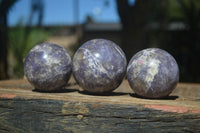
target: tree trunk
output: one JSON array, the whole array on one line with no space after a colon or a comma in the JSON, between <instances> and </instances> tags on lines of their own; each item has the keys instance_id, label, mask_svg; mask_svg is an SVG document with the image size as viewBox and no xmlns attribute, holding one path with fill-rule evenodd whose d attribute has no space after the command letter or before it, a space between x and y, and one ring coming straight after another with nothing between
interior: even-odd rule
<instances>
[{"instance_id":1,"label":"tree trunk","mask_svg":"<svg viewBox=\"0 0 200 133\"><path fill-rule=\"evenodd\" d=\"M8 71L7 73L8 67L7 57L8 51L8 43L9 45L8 40L9 40L8 37L8 32L7 17L9 10L18 0L0 0L0 80L5 79L9 78L8 77Z\"/></svg>"},{"instance_id":2,"label":"tree trunk","mask_svg":"<svg viewBox=\"0 0 200 133\"><path fill-rule=\"evenodd\" d=\"M4 13L3 17L0 18L1 22L0 23L0 80L5 79L9 78L8 77L8 72L7 74L8 66L7 60L8 46L8 34L7 19L7 15L5 14Z\"/></svg>"},{"instance_id":3,"label":"tree trunk","mask_svg":"<svg viewBox=\"0 0 200 133\"><path fill-rule=\"evenodd\" d=\"M122 48L126 54L128 60L137 52L145 48L145 34L146 14L149 12L147 7L148 7L149 2L140 0L137 1L136 0L134 5L130 5L128 2L128 0L116 0L117 4L118 12L123 26L122 35Z\"/></svg>"}]
</instances>

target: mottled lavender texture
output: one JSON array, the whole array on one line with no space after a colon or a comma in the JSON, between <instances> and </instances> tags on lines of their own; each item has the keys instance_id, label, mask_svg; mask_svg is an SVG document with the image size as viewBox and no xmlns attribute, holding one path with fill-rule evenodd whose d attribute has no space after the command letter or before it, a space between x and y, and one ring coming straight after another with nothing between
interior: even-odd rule
<instances>
[{"instance_id":1,"label":"mottled lavender texture","mask_svg":"<svg viewBox=\"0 0 200 133\"><path fill-rule=\"evenodd\" d=\"M163 50L156 48L150 48L141 51L135 54L130 61L127 68L127 76L129 83L131 87L134 91L137 94L143 97L150 98L161 98L169 95L177 85L179 78L179 71L178 66L174 58L167 52Z\"/></svg>"},{"instance_id":2,"label":"mottled lavender texture","mask_svg":"<svg viewBox=\"0 0 200 133\"><path fill-rule=\"evenodd\" d=\"M66 85L69 79L71 74L72 68L71 58L67 51L62 47L56 44L50 43L42 43L37 45L31 49L26 57L24 64L24 69L25 75L30 83L35 87L35 89L43 91L49 91L61 89L62 87Z\"/></svg>"},{"instance_id":3,"label":"mottled lavender texture","mask_svg":"<svg viewBox=\"0 0 200 133\"><path fill-rule=\"evenodd\" d=\"M91 93L99 93L110 92L117 88L121 83L125 75L126 71L126 67L127 63L125 55L121 48L111 41L103 39L93 39L83 44L77 51L74 56L73 61L73 74L75 79L80 86L85 90Z\"/></svg>"}]
</instances>

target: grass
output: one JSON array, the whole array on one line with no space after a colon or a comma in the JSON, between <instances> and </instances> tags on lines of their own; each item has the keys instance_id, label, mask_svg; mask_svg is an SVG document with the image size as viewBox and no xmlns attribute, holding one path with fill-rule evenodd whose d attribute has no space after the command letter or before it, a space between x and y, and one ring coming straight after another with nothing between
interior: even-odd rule
<instances>
[{"instance_id":1,"label":"grass","mask_svg":"<svg viewBox=\"0 0 200 133\"><path fill-rule=\"evenodd\" d=\"M9 50L11 58L9 58L9 61L12 67L11 67L9 71L11 79L12 78L19 78L23 77L24 73L24 66L23 62L30 49L35 46L35 45L45 41L46 38L51 35L52 31L48 32L40 28L31 28L27 33L27 28L23 26L19 25L14 28L10 29L9 34Z\"/></svg>"}]
</instances>

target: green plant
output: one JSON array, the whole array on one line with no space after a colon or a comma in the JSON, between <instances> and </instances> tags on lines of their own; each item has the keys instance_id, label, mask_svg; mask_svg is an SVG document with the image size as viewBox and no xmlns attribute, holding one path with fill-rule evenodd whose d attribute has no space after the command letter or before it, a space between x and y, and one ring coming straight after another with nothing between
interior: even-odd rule
<instances>
[{"instance_id":1,"label":"green plant","mask_svg":"<svg viewBox=\"0 0 200 133\"><path fill-rule=\"evenodd\" d=\"M32 28L27 31L27 27L24 27L24 26L20 24L14 28L10 29L9 34L9 40L10 52L13 57L11 61L9 62L13 62L13 76L19 78L23 76L24 75L23 70L23 61L29 51L33 46L37 44L45 41L45 40L50 34L45 31L46 30L36 28Z\"/></svg>"}]
</instances>

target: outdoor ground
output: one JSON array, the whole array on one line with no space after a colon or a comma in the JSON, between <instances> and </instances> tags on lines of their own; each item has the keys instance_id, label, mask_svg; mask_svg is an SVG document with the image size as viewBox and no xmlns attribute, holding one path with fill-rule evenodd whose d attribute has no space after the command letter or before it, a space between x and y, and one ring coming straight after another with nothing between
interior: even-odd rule
<instances>
[{"instance_id":1,"label":"outdoor ground","mask_svg":"<svg viewBox=\"0 0 200 133\"><path fill-rule=\"evenodd\" d=\"M47 42L50 42L58 44L61 46L62 46L67 49L67 50L71 56L72 58L72 56L74 52L74 50L73 52L71 48L75 43L76 45L77 39L77 37L73 35L69 35L71 36L51 36L47 38Z\"/></svg>"}]
</instances>

